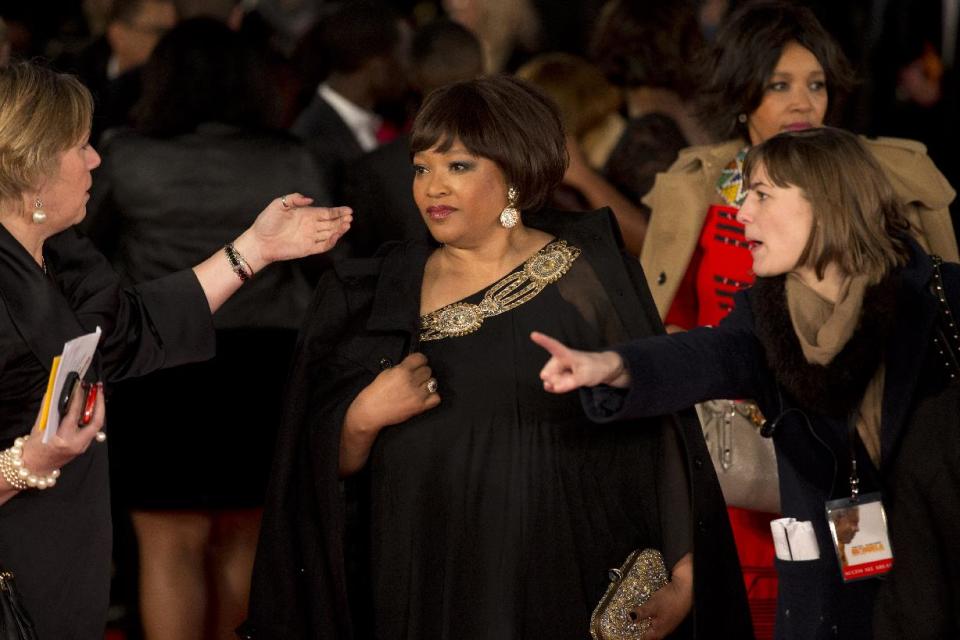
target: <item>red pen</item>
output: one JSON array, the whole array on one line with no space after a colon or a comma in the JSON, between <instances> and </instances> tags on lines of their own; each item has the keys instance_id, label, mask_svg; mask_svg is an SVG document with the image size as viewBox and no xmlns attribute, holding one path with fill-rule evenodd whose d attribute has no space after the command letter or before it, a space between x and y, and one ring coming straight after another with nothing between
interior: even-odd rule
<instances>
[{"instance_id":1,"label":"red pen","mask_svg":"<svg viewBox=\"0 0 960 640\"><path fill-rule=\"evenodd\" d=\"M93 416L97 398L99 385L95 384L91 384L87 393L82 413L79 422L79 426L84 426L90 423Z\"/></svg>"}]
</instances>

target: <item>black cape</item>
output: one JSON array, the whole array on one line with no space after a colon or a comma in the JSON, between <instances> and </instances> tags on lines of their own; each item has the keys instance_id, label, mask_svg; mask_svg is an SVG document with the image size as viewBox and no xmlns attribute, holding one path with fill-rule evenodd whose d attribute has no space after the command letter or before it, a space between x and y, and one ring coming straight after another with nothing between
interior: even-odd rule
<instances>
[{"instance_id":1,"label":"black cape","mask_svg":"<svg viewBox=\"0 0 960 640\"><path fill-rule=\"evenodd\" d=\"M337 477L340 428L345 412L357 393L385 367L401 361L416 339L423 267L431 249L426 245L407 243L392 246L376 258L342 263L324 277L300 337L287 393L286 413L279 437L252 583L250 617L240 634L248 638L362 638L363 620L353 620L348 595L348 568L344 538L348 519L342 486ZM746 638L753 637L742 580L720 489L695 414L690 409L673 417L685 451L693 518L691 524L695 565L695 607L692 626L699 637L711 637L721 628L725 637ZM524 216L526 222L576 246L591 265L630 335L638 337L663 332L638 262L624 253L608 210L590 214L544 213ZM337 379L318 379L313 364L336 353L336 357L363 364L362 372ZM348 337L354 346L349 354L335 348Z\"/></svg>"}]
</instances>

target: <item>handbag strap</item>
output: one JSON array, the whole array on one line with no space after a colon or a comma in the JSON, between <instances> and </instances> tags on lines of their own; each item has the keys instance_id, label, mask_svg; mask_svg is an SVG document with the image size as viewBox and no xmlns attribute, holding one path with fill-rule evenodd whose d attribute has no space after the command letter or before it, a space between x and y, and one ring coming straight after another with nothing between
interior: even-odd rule
<instances>
[{"instance_id":1,"label":"handbag strap","mask_svg":"<svg viewBox=\"0 0 960 640\"><path fill-rule=\"evenodd\" d=\"M957 325L957 320L952 311L947 300L941 269L942 257L935 255L931 255L934 269L932 278L930 282L930 290L939 302L938 322L933 340L938 352L943 358L944 367L952 382L960 379L960 335Z\"/></svg>"},{"instance_id":2,"label":"handbag strap","mask_svg":"<svg viewBox=\"0 0 960 640\"><path fill-rule=\"evenodd\" d=\"M12 638L18 640L38 640L35 628L29 615L23 606L22 599L16 587L13 574L0 568L0 630L3 634L3 638Z\"/></svg>"}]
</instances>

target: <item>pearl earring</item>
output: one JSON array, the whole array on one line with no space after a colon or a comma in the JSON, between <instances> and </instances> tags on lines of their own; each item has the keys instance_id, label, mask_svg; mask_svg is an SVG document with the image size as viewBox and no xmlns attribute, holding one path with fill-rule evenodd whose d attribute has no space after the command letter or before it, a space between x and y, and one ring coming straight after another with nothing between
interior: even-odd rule
<instances>
[{"instance_id":1,"label":"pearl earring","mask_svg":"<svg viewBox=\"0 0 960 640\"><path fill-rule=\"evenodd\" d=\"M35 201L35 209L32 214L32 222L35 224L43 224L47 218L47 214L43 210L43 202L38 196Z\"/></svg>"},{"instance_id":2,"label":"pearl earring","mask_svg":"<svg viewBox=\"0 0 960 640\"><path fill-rule=\"evenodd\" d=\"M500 224L505 228L509 229L515 226L519 221L520 217L520 213L516 206L518 198L518 193L516 187L510 186L507 192L508 204L501 212L499 218Z\"/></svg>"},{"instance_id":3,"label":"pearl earring","mask_svg":"<svg viewBox=\"0 0 960 640\"><path fill-rule=\"evenodd\" d=\"M747 122L748 116L744 113L740 113L737 117L738 122L742 124L746 124Z\"/></svg>"}]
</instances>

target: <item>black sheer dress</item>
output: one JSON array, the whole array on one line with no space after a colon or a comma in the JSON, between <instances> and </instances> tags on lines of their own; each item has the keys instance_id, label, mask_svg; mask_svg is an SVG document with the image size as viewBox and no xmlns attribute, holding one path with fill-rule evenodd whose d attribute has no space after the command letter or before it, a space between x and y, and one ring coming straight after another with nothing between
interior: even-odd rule
<instances>
[{"instance_id":1,"label":"black sheer dress","mask_svg":"<svg viewBox=\"0 0 960 640\"><path fill-rule=\"evenodd\" d=\"M538 374L549 355L528 339L538 329L581 349L598 348L659 330L638 263L622 255L608 211L591 214L527 214L524 221L558 238L491 287L420 318L419 299L428 247L415 243L395 244L380 257L342 263L324 277L298 343L272 475L252 585L250 615L241 637L279 639L581 640L589 636L589 616L606 589L608 568L619 567L633 549L660 549L669 568L694 547L695 612L674 638L723 628L736 637L750 637L749 619L721 495L696 421L686 414L602 426L587 420L576 394L552 395L543 390ZM379 434L364 470L341 483L337 476L341 424L351 402L380 372L416 350L425 354L439 385L441 405Z\"/></svg>"},{"instance_id":2,"label":"black sheer dress","mask_svg":"<svg viewBox=\"0 0 960 640\"><path fill-rule=\"evenodd\" d=\"M664 522L687 509L687 490L675 437L663 430L594 425L584 416L576 393L557 396L544 392L538 374L548 356L528 338L537 329L581 348L596 348L625 340L624 330L589 264L578 256L580 250L555 241L490 288L421 318L421 346L440 385L441 406L380 433L369 461L371 571L375 638L419 638L451 639L585 638L590 614L606 589L608 568L620 565L633 548L666 548L669 567L690 547L683 525L664 535ZM492 309L503 312L482 319ZM678 482L665 482L672 472Z\"/></svg>"}]
</instances>

